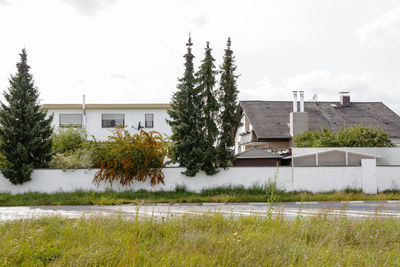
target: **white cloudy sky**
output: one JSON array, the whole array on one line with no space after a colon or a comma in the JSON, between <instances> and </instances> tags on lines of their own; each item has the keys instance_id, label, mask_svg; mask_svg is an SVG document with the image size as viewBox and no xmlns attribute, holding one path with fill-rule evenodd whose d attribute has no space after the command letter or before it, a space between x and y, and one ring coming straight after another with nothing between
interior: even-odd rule
<instances>
[{"instance_id":1,"label":"white cloudy sky","mask_svg":"<svg viewBox=\"0 0 400 267\"><path fill-rule=\"evenodd\" d=\"M306 90L306 99L311 99L314 94L318 94L318 100L337 100L339 91L351 91L353 101L382 101L400 114L400 0L316 0L244 1L222 0L217 1L199 0L140 1L120 0L0 0L0 92L7 89L9 76L14 73L21 48L26 47L29 61L43 103L81 103L81 94L86 94L89 103L151 103L168 102L183 68L183 58L188 32L192 33L197 66L202 57L206 41L210 41L218 65L220 64L227 37L231 36L238 66L240 99L269 99L274 100L291 99L291 90Z\"/></svg>"}]
</instances>

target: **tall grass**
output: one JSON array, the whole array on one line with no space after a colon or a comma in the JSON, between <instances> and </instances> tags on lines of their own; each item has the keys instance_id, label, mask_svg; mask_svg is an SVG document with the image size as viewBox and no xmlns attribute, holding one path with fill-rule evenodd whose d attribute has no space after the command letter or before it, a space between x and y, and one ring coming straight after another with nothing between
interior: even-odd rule
<instances>
[{"instance_id":1,"label":"tall grass","mask_svg":"<svg viewBox=\"0 0 400 267\"><path fill-rule=\"evenodd\" d=\"M266 185L254 185L248 189L243 186L228 186L209 189L205 189L198 193L192 192L181 186L176 187L174 191L158 191L152 192L144 190L119 192L112 191L98 192L90 192L78 191L70 193L56 193L52 194L40 193L29 193L13 195L5 193L0 193L0 206L53 205L107 205L149 203L182 203L205 202L273 202L280 201L284 202L301 201L340 201L363 200L400 200L400 191L387 191L377 194L364 194L359 190L333 191L325 193L313 193L304 191L300 192L284 192L273 186L273 182Z\"/></svg>"},{"instance_id":2,"label":"tall grass","mask_svg":"<svg viewBox=\"0 0 400 267\"><path fill-rule=\"evenodd\" d=\"M185 216L181 218L167 218L163 220L128 220L117 217L110 218L102 217L87 219L66 219L55 217L33 220L25 220L0 223L0 266L39 266L43 265L62 266L217 266L400 266L400 223L398 219L378 218L354 220L343 217L334 218L322 216L292 220L286 220L279 218L269 219L256 217L240 218L224 218L219 214L207 216Z\"/></svg>"}]
</instances>

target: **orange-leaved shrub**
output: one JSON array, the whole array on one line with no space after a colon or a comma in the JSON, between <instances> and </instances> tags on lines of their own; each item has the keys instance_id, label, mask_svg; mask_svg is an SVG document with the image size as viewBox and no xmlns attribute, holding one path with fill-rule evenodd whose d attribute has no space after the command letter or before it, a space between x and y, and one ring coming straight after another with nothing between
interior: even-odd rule
<instances>
[{"instance_id":1,"label":"orange-leaved shrub","mask_svg":"<svg viewBox=\"0 0 400 267\"><path fill-rule=\"evenodd\" d=\"M164 183L165 176L161 169L164 167L164 161L167 156L168 143L163 140L162 136L159 132L153 131L147 132L142 130L137 134L130 134L125 128L118 128L113 131L113 136L109 137L109 140L104 142L95 141L90 144L90 150L95 163L95 167L101 168L95 175L93 182L98 185L102 182L110 182L108 183L118 182L125 186L134 182L135 180L143 182L149 179L152 186L160 183Z\"/></svg>"}]
</instances>

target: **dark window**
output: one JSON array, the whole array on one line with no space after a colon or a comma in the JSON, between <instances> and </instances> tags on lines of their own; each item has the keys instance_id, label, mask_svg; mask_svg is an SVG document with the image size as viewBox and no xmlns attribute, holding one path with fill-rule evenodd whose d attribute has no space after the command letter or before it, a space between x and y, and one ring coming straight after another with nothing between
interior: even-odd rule
<instances>
[{"instance_id":1,"label":"dark window","mask_svg":"<svg viewBox=\"0 0 400 267\"><path fill-rule=\"evenodd\" d=\"M124 114L102 114L102 128L116 128L120 126L124 126Z\"/></svg>"},{"instance_id":2,"label":"dark window","mask_svg":"<svg viewBox=\"0 0 400 267\"><path fill-rule=\"evenodd\" d=\"M65 127L69 126L78 127L82 126L82 114L59 114L59 124L61 127Z\"/></svg>"},{"instance_id":3,"label":"dark window","mask_svg":"<svg viewBox=\"0 0 400 267\"><path fill-rule=\"evenodd\" d=\"M145 114L145 128L153 128L154 126L154 114Z\"/></svg>"}]
</instances>

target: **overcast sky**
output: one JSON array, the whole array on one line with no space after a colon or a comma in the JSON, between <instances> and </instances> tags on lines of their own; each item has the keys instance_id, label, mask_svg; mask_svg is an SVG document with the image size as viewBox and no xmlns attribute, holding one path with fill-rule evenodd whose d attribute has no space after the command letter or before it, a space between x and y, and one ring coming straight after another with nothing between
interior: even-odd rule
<instances>
[{"instance_id":1,"label":"overcast sky","mask_svg":"<svg viewBox=\"0 0 400 267\"><path fill-rule=\"evenodd\" d=\"M14 74L21 49L26 47L35 82L41 93L42 103L81 103L82 94L86 94L88 103L158 103L169 102L172 92L176 89L177 78L183 74L183 57L189 30L192 34L197 67L202 58L206 41L210 41L217 66L221 64L223 52L228 35L232 38L232 46L238 65L240 100L291 100L291 90L304 90L307 101L317 94L319 101L334 101L339 99L338 91L351 91L352 101L382 101L400 114L400 0L339 0L221 1L187 0L151 1L107 0L0 0L0 91L7 90L10 74Z\"/></svg>"}]
</instances>

